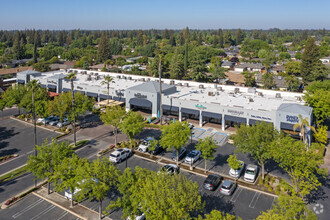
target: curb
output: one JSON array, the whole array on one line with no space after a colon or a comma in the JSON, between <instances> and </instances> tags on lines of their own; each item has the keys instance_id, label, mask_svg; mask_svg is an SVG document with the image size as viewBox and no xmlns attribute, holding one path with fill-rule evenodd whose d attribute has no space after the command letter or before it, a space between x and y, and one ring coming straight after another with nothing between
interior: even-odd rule
<instances>
[{"instance_id":1,"label":"curb","mask_svg":"<svg viewBox=\"0 0 330 220\"><path fill-rule=\"evenodd\" d=\"M64 210L77 217L82 219L89 220L85 218L70 210L65 207L62 206L42 196L37 193L33 192L34 195L54 205ZM52 192L55 193L57 192Z\"/></svg>"},{"instance_id":2,"label":"curb","mask_svg":"<svg viewBox=\"0 0 330 220\"><path fill-rule=\"evenodd\" d=\"M40 128L50 131L55 132L59 134L63 134L62 133L55 130L54 130L44 127L37 125L35 125L39 128ZM16 118L12 116L10 116L10 118L15 120L18 121L22 122L26 124L28 124L32 126L34 125L30 123Z\"/></svg>"},{"instance_id":3,"label":"curb","mask_svg":"<svg viewBox=\"0 0 330 220\"><path fill-rule=\"evenodd\" d=\"M5 173L0 175L0 177L1 177L9 173L14 171L27 165L28 164L24 164L11 170Z\"/></svg>"}]
</instances>

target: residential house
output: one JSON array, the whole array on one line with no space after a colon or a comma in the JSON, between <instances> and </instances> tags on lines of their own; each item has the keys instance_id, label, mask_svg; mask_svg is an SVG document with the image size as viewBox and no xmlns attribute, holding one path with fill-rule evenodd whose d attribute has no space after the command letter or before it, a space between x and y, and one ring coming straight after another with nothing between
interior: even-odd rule
<instances>
[{"instance_id":1,"label":"residential house","mask_svg":"<svg viewBox=\"0 0 330 220\"><path fill-rule=\"evenodd\" d=\"M233 69L235 65L235 63L230 61L224 60L225 61L221 61L221 67L229 69Z\"/></svg>"},{"instance_id":2,"label":"residential house","mask_svg":"<svg viewBox=\"0 0 330 220\"><path fill-rule=\"evenodd\" d=\"M272 65L270 71L272 73L276 75L280 73L281 72L285 72L285 66L281 65Z\"/></svg>"},{"instance_id":3,"label":"residential house","mask_svg":"<svg viewBox=\"0 0 330 220\"><path fill-rule=\"evenodd\" d=\"M257 63L256 64L250 63L241 63L243 64L238 64L234 67L235 71L240 72L248 71L251 72L265 72L265 66L261 65L263 64Z\"/></svg>"}]
</instances>

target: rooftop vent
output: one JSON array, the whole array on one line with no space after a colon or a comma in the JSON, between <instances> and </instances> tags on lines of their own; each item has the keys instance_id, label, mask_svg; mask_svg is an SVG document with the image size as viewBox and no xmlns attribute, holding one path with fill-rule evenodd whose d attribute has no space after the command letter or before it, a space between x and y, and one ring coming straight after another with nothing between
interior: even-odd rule
<instances>
[{"instance_id":1,"label":"rooftop vent","mask_svg":"<svg viewBox=\"0 0 330 220\"><path fill-rule=\"evenodd\" d=\"M147 81L150 81L152 79L148 78L147 77Z\"/></svg>"},{"instance_id":2,"label":"rooftop vent","mask_svg":"<svg viewBox=\"0 0 330 220\"><path fill-rule=\"evenodd\" d=\"M217 87L217 91L223 91L222 87Z\"/></svg>"},{"instance_id":3,"label":"rooftop vent","mask_svg":"<svg viewBox=\"0 0 330 220\"><path fill-rule=\"evenodd\" d=\"M235 94L239 93L239 88L235 88L234 91Z\"/></svg>"},{"instance_id":4,"label":"rooftop vent","mask_svg":"<svg viewBox=\"0 0 330 220\"><path fill-rule=\"evenodd\" d=\"M263 93L261 92L256 93L259 95L257 96L263 96Z\"/></svg>"},{"instance_id":5,"label":"rooftop vent","mask_svg":"<svg viewBox=\"0 0 330 220\"><path fill-rule=\"evenodd\" d=\"M276 93L275 99L276 98L281 98L281 93Z\"/></svg>"},{"instance_id":6,"label":"rooftop vent","mask_svg":"<svg viewBox=\"0 0 330 220\"><path fill-rule=\"evenodd\" d=\"M182 83L177 83L177 86L182 86Z\"/></svg>"},{"instance_id":7,"label":"rooftop vent","mask_svg":"<svg viewBox=\"0 0 330 220\"><path fill-rule=\"evenodd\" d=\"M300 96L296 96L296 100L298 101L302 101L302 97Z\"/></svg>"},{"instance_id":8,"label":"rooftop vent","mask_svg":"<svg viewBox=\"0 0 330 220\"><path fill-rule=\"evenodd\" d=\"M98 76L98 73L96 72L93 74L96 76Z\"/></svg>"},{"instance_id":9,"label":"rooftop vent","mask_svg":"<svg viewBox=\"0 0 330 220\"><path fill-rule=\"evenodd\" d=\"M200 84L199 87L200 89L204 89L204 85L202 84Z\"/></svg>"},{"instance_id":10,"label":"rooftop vent","mask_svg":"<svg viewBox=\"0 0 330 220\"><path fill-rule=\"evenodd\" d=\"M184 83L185 88L186 87L189 87L189 83Z\"/></svg>"},{"instance_id":11,"label":"rooftop vent","mask_svg":"<svg viewBox=\"0 0 330 220\"><path fill-rule=\"evenodd\" d=\"M214 96L215 94L214 93L210 91L209 93L208 91L208 96Z\"/></svg>"},{"instance_id":12,"label":"rooftop vent","mask_svg":"<svg viewBox=\"0 0 330 220\"><path fill-rule=\"evenodd\" d=\"M254 101L252 97L249 97L249 102L253 102Z\"/></svg>"},{"instance_id":13,"label":"rooftop vent","mask_svg":"<svg viewBox=\"0 0 330 220\"><path fill-rule=\"evenodd\" d=\"M94 72L90 72L90 75L94 75Z\"/></svg>"},{"instance_id":14,"label":"rooftop vent","mask_svg":"<svg viewBox=\"0 0 330 220\"><path fill-rule=\"evenodd\" d=\"M116 78L120 79L122 77L119 75L117 75Z\"/></svg>"},{"instance_id":15,"label":"rooftop vent","mask_svg":"<svg viewBox=\"0 0 330 220\"><path fill-rule=\"evenodd\" d=\"M129 80L132 80L132 77L130 76L126 78Z\"/></svg>"},{"instance_id":16,"label":"rooftop vent","mask_svg":"<svg viewBox=\"0 0 330 220\"><path fill-rule=\"evenodd\" d=\"M170 85L175 85L175 81L173 80L171 80L170 83Z\"/></svg>"}]
</instances>

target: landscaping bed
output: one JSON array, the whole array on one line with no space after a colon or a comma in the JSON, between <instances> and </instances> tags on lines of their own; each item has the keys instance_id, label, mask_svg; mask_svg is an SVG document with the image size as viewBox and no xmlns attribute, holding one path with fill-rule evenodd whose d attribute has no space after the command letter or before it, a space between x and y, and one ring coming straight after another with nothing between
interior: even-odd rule
<instances>
[{"instance_id":1,"label":"landscaping bed","mask_svg":"<svg viewBox=\"0 0 330 220\"><path fill-rule=\"evenodd\" d=\"M8 161L9 160L13 159L19 156L18 154L11 154L13 155L8 155L1 157L0 158L0 164L1 164Z\"/></svg>"}]
</instances>

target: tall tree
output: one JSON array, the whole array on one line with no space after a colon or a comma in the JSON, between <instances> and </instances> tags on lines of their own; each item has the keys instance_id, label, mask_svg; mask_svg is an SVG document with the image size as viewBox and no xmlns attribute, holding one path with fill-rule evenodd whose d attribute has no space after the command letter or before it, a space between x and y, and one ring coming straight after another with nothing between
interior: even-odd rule
<instances>
[{"instance_id":1,"label":"tall tree","mask_svg":"<svg viewBox=\"0 0 330 220\"><path fill-rule=\"evenodd\" d=\"M24 55L23 47L23 43L22 45L20 34L18 30L15 34L14 39L13 48L14 58L18 60L22 59Z\"/></svg>"},{"instance_id":2,"label":"tall tree","mask_svg":"<svg viewBox=\"0 0 330 220\"><path fill-rule=\"evenodd\" d=\"M285 79L287 87L287 90L290 91L296 92L299 91L300 83L299 79L295 76L293 75L289 75L291 76L286 76Z\"/></svg>"},{"instance_id":3,"label":"tall tree","mask_svg":"<svg viewBox=\"0 0 330 220\"><path fill-rule=\"evenodd\" d=\"M105 156L102 160L98 158L91 163L85 163L84 166L78 168L78 174L82 177L78 178L84 180L80 185L81 189L77 198L84 199L87 195L91 200L95 198L99 203L99 219L102 220L102 202L107 196L111 189L112 189L117 185L118 179L120 172Z\"/></svg>"},{"instance_id":4,"label":"tall tree","mask_svg":"<svg viewBox=\"0 0 330 220\"><path fill-rule=\"evenodd\" d=\"M70 146L69 142L63 141L58 143L56 139L52 139L51 144L46 138L45 142L38 146L35 146L35 148L38 153L37 155L29 155L27 163L27 168L32 172L36 179L48 178L48 194L50 194L50 184L53 179L55 172L54 168L63 162L61 161L67 157L71 157L74 152L73 148Z\"/></svg>"},{"instance_id":5,"label":"tall tree","mask_svg":"<svg viewBox=\"0 0 330 220\"><path fill-rule=\"evenodd\" d=\"M184 61L184 70L187 71L189 63L188 62L189 55L188 54L188 45L186 42L185 46Z\"/></svg>"},{"instance_id":6,"label":"tall tree","mask_svg":"<svg viewBox=\"0 0 330 220\"><path fill-rule=\"evenodd\" d=\"M176 49L175 53L172 59L169 70L170 70L170 74L171 78L182 79L182 78L184 74L184 59L182 54L178 54L178 50Z\"/></svg>"},{"instance_id":7,"label":"tall tree","mask_svg":"<svg viewBox=\"0 0 330 220\"><path fill-rule=\"evenodd\" d=\"M104 80L100 83L103 85L107 85L107 103L109 106L109 98L110 88L110 84L113 80L113 79L110 75L106 75L105 77L104 75Z\"/></svg>"},{"instance_id":8,"label":"tall tree","mask_svg":"<svg viewBox=\"0 0 330 220\"><path fill-rule=\"evenodd\" d=\"M312 73L315 68L320 65L321 65L321 61L319 60L320 56L319 50L317 45L315 43L315 39L310 37L309 39L308 37L305 47L305 49L302 55L301 71L301 75L303 79L304 82L310 82L314 80L314 77Z\"/></svg>"},{"instance_id":9,"label":"tall tree","mask_svg":"<svg viewBox=\"0 0 330 220\"><path fill-rule=\"evenodd\" d=\"M178 158L180 149L182 148L188 143L190 135L191 135L191 131L186 122L180 122L176 121L178 122L172 123L168 126L164 126L162 129L162 133L160 141L160 145L165 149L167 149L167 151L171 151L172 149L176 150L177 154L177 166L179 162Z\"/></svg>"},{"instance_id":10,"label":"tall tree","mask_svg":"<svg viewBox=\"0 0 330 220\"><path fill-rule=\"evenodd\" d=\"M268 124L264 122L260 122L262 123L250 126L242 125L236 128L236 134L232 135L232 139L234 140L234 144L237 146L237 150L244 153L249 153L258 163L262 169L262 178L264 179L265 170L264 172L264 166L271 157L272 155L271 153L272 147L271 143L278 137L278 131L274 128L272 124Z\"/></svg>"},{"instance_id":11,"label":"tall tree","mask_svg":"<svg viewBox=\"0 0 330 220\"><path fill-rule=\"evenodd\" d=\"M244 78L245 84L245 86L249 87L253 87L256 86L255 74L251 72L249 72L245 71L247 72L242 72L243 76L244 74L245 80Z\"/></svg>"},{"instance_id":12,"label":"tall tree","mask_svg":"<svg viewBox=\"0 0 330 220\"><path fill-rule=\"evenodd\" d=\"M212 75L213 79L215 79L217 83L219 83L221 79L225 79L226 77L225 71L226 72L225 68L221 67L218 65L216 65L214 72Z\"/></svg>"},{"instance_id":13,"label":"tall tree","mask_svg":"<svg viewBox=\"0 0 330 220\"><path fill-rule=\"evenodd\" d=\"M76 116L75 109L75 98L74 93L75 95L74 90L74 84L73 82L76 77L76 73L72 72L68 74L65 78L69 80L70 80L71 88L72 102L73 118L73 122L72 126L73 125L74 140L74 144L76 147L76 119L75 114Z\"/></svg>"},{"instance_id":14,"label":"tall tree","mask_svg":"<svg viewBox=\"0 0 330 220\"><path fill-rule=\"evenodd\" d=\"M103 33L101 37L98 49L98 58L99 62L103 63L111 57L110 50L110 43L108 37L106 33Z\"/></svg>"},{"instance_id":15,"label":"tall tree","mask_svg":"<svg viewBox=\"0 0 330 220\"><path fill-rule=\"evenodd\" d=\"M243 34L241 30L242 29L238 29L235 34L236 45L240 45L242 43L243 39Z\"/></svg>"},{"instance_id":16,"label":"tall tree","mask_svg":"<svg viewBox=\"0 0 330 220\"><path fill-rule=\"evenodd\" d=\"M136 112L131 111L127 113L127 114L119 125L120 130L126 134L128 136L131 143L131 148L133 148L133 140L134 136L135 136L141 132L142 132L144 126L143 122L143 118L140 114Z\"/></svg>"},{"instance_id":17,"label":"tall tree","mask_svg":"<svg viewBox=\"0 0 330 220\"><path fill-rule=\"evenodd\" d=\"M271 89L276 86L273 74L268 72L262 75L262 77L261 82L262 80L263 87L267 89Z\"/></svg>"},{"instance_id":18,"label":"tall tree","mask_svg":"<svg viewBox=\"0 0 330 220\"><path fill-rule=\"evenodd\" d=\"M205 161L205 174L207 171L207 160L211 160L215 158L214 155L215 152L218 147L215 142L212 138L213 137L207 137L203 139L201 139L199 140L196 146L196 150L202 151L201 152L201 156Z\"/></svg>"},{"instance_id":19,"label":"tall tree","mask_svg":"<svg viewBox=\"0 0 330 220\"><path fill-rule=\"evenodd\" d=\"M4 102L6 107L11 107L15 105L18 107L18 112L20 115L21 104L22 104L21 102L27 92L27 88L24 86L20 84L15 84L10 87L2 94L2 98Z\"/></svg>"},{"instance_id":20,"label":"tall tree","mask_svg":"<svg viewBox=\"0 0 330 220\"><path fill-rule=\"evenodd\" d=\"M223 32L222 29L220 29L218 30L219 40L219 44L220 48L223 48L224 46Z\"/></svg>"},{"instance_id":21,"label":"tall tree","mask_svg":"<svg viewBox=\"0 0 330 220\"><path fill-rule=\"evenodd\" d=\"M124 108L120 106L114 106L116 107L106 108L106 109L105 113L102 113L100 117L103 123L106 125L108 124L114 127L115 142L115 146L117 146L117 138L118 128L119 126L126 114L126 112Z\"/></svg>"}]
</instances>

